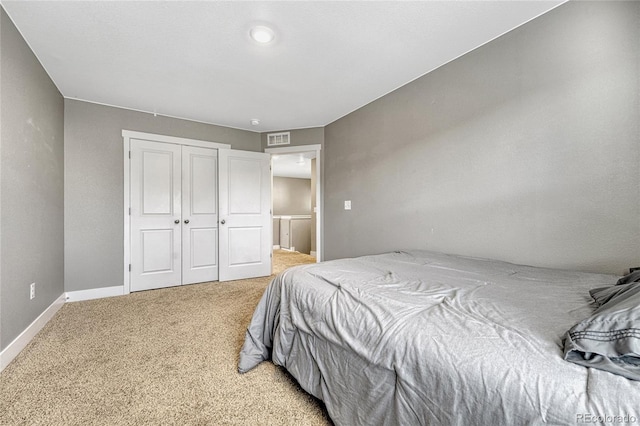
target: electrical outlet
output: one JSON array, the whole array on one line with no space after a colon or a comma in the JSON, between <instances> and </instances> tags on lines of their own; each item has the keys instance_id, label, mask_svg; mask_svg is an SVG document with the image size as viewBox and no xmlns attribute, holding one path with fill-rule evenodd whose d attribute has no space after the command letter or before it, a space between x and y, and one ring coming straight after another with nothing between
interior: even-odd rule
<instances>
[{"instance_id":1,"label":"electrical outlet","mask_svg":"<svg viewBox=\"0 0 640 426\"><path fill-rule=\"evenodd\" d=\"M36 284L35 282L30 284L30 300L34 299L36 294L35 293L35 288Z\"/></svg>"}]
</instances>

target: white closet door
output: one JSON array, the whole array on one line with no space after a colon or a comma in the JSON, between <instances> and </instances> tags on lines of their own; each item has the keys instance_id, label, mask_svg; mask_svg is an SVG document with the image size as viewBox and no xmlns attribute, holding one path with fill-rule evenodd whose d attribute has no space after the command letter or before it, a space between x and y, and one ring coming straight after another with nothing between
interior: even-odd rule
<instances>
[{"instance_id":1,"label":"white closet door","mask_svg":"<svg viewBox=\"0 0 640 426\"><path fill-rule=\"evenodd\" d=\"M270 154L226 149L222 149L218 151L219 163L219 215L220 249L219 260L220 264L219 279L223 281L271 275L271 254L272 250L270 162Z\"/></svg>"},{"instance_id":2,"label":"white closet door","mask_svg":"<svg viewBox=\"0 0 640 426\"><path fill-rule=\"evenodd\" d=\"M217 151L212 149L183 146L182 151L182 284L187 284L218 280L218 236Z\"/></svg>"},{"instance_id":3,"label":"white closet door","mask_svg":"<svg viewBox=\"0 0 640 426\"><path fill-rule=\"evenodd\" d=\"M131 193L131 290L136 291L177 285L181 283L181 161L181 147L176 145L132 139L131 144L130 181Z\"/></svg>"}]
</instances>

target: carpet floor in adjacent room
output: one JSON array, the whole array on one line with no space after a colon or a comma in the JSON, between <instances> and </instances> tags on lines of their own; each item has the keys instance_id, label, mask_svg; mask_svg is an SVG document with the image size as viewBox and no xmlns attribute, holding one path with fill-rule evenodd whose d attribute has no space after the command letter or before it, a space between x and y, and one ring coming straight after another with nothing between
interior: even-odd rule
<instances>
[{"instance_id":1,"label":"carpet floor in adjacent room","mask_svg":"<svg viewBox=\"0 0 640 426\"><path fill-rule=\"evenodd\" d=\"M33 340L0 375L0 425L258 425L326 425L331 423L322 403L304 392L284 370L267 361L242 376L237 371L238 355L253 311L272 276L220 283L214 282L139 292L124 296L65 304ZM274 255L274 273L279 272L292 265L316 261L311 256L278 250Z\"/></svg>"}]
</instances>

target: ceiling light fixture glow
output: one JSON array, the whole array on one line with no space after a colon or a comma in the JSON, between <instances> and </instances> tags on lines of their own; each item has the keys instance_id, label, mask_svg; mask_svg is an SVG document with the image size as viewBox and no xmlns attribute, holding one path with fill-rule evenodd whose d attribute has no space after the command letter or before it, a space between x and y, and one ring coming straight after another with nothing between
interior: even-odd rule
<instances>
[{"instance_id":1,"label":"ceiling light fixture glow","mask_svg":"<svg viewBox=\"0 0 640 426\"><path fill-rule=\"evenodd\" d=\"M251 119L250 122L251 125L256 126L260 124L260 120L258 119Z\"/></svg>"},{"instance_id":2,"label":"ceiling light fixture glow","mask_svg":"<svg viewBox=\"0 0 640 426\"><path fill-rule=\"evenodd\" d=\"M274 39L275 35L273 30L265 26L254 26L250 31L250 35L253 40L261 44L266 44L270 42Z\"/></svg>"}]
</instances>

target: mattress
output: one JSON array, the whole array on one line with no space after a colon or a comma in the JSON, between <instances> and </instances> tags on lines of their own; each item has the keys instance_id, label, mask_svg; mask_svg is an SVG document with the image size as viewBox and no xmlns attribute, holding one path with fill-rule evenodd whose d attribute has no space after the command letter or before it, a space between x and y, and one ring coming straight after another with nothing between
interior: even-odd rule
<instances>
[{"instance_id":1,"label":"mattress","mask_svg":"<svg viewBox=\"0 0 640 426\"><path fill-rule=\"evenodd\" d=\"M306 391L325 402L330 418L338 425L378 424L391 425L498 425L608 423L640 423L640 383L605 371L573 364L563 359L563 336L574 325L595 310L588 290L616 283L616 276L522 266L498 261L422 251L405 251L293 267L277 276L267 288L253 315L240 356L239 371L245 373L266 359L286 368Z\"/></svg>"}]
</instances>

